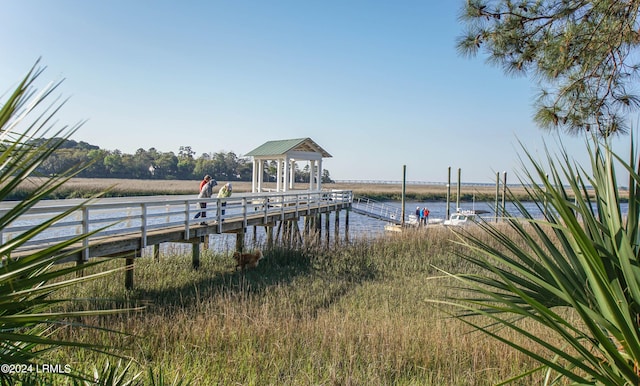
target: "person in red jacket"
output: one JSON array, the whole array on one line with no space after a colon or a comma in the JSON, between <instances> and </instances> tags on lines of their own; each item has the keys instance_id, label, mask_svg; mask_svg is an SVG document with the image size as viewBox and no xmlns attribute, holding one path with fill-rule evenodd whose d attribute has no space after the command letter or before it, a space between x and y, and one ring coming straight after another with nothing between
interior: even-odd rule
<instances>
[{"instance_id":1,"label":"person in red jacket","mask_svg":"<svg viewBox=\"0 0 640 386\"><path fill-rule=\"evenodd\" d=\"M424 224L427 225L428 223L428 219L430 212L428 209L429 208L424 207L423 210L422 216L424 220Z\"/></svg>"},{"instance_id":2,"label":"person in red jacket","mask_svg":"<svg viewBox=\"0 0 640 386\"><path fill-rule=\"evenodd\" d=\"M205 184L211 180L211 176L209 175L205 175L203 179L200 183L199 190L198 188L198 192L200 192Z\"/></svg>"},{"instance_id":3,"label":"person in red jacket","mask_svg":"<svg viewBox=\"0 0 640 386\"><path fill-rule=\"evenodd\" d=\"M211 176L205 175L203 179L200 183L199 194L198 198L208 198L212 196L211 190L213 186L217 185L217 182L215 180L211 181ZM206 217L206 211L202 211L197 213L194 218ZM207 206L207 202L200 202L200 208L204 210ZM208 196L207 194L208 191Z\"/></svg>"}]
</instances>

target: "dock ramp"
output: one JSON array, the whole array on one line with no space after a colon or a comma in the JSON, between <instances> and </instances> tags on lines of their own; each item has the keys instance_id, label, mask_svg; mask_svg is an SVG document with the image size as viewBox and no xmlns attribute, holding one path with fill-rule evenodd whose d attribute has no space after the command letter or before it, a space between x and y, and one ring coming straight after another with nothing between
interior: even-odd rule
<instances>
[{"instance_id":1,"label":"dock ramp","mask_svg":"<svg viewBox=\"0 0 640 386\"><path fill-rule=\"evenodd\" d=\"M366 197L353 198L351 210L356 213L377 219L399 225L402 224L402 209L385 203L376 201Z\"/></svg>"}]
</instances>

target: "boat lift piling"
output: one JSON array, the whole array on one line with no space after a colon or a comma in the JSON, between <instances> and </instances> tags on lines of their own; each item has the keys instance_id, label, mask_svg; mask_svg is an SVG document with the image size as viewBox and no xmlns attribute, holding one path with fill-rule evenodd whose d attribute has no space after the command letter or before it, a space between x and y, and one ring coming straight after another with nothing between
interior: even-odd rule
<instances>
[{"instance_id":1,"label":"boat lift piling","mask_svg":"<svg viewBox=\"0 0 640 386\"><path fill-rule=\"evenodd\" d=\"M403 165L403 172L402 187L401 206L402 204L401 219L401 227L405 227L405 206L406 186L406 165Z\"/></svg>"},{"instance_id":2,"label":"boat lift piling","mask_svg":"<svg viewBox=\"0 0 640 386\"><path fill-rule=\"evenodd\" d=\"M499 209L499 195L500 189L499 191L500 183L500 173L496 171L496 182L495 193L494 214L494 222L498 223Z\"/></svg>"},{"instance_id":3,"label":"boat lift piling","mask_svg":"<svg viewBox=\"0 0 640 386\"><path fill-rule=\"evenodd\" d=\"M461 186L461 168L458 168L457 182L456 199L456 211L458 211L460 210L460 206Z\"/></svg>"},{"instance_id":4,"label":"boat lift piling","mask_svg":"<svg viewBox=\"0 0 640 386\"><path fill-rule=\"evenodd\" d=\"M503 178L502 197L502 204L501 213L503 218L505 217L506 207L506 198L507 178L507 173L505 170L503 173Z\"/></svg>"},{"instance_id":5,"label":"boat lift piling","mask_svg":"<svg viewBox=\"0 0 640 386\"><path fill-rule=\"evenodd\" d=\"M450 202L451 182L451 168L449 165L448 170L448 178L446 188L447 186L446 199L446 208L445 219L449 219L450 215Z\"/></svg>"}]
</instances>

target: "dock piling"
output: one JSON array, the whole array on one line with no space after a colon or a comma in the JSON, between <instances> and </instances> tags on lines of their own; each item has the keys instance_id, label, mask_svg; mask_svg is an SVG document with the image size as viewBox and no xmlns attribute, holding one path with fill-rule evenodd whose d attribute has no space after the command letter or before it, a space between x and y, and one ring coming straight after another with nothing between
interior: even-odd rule
<instances>
[{"instance_id":1,"label":"dock piling","mask_svg":"<svg viewBox=\"0 0 640 386\"><path fill-rule=\"evenodd\" d=\"M134 268L135 258L141 256L141 250L136 250L129 254L125 258L125 264L126 268L125 273L125 290L132 290L134 287Z\"/></svg>"}]
</instances>

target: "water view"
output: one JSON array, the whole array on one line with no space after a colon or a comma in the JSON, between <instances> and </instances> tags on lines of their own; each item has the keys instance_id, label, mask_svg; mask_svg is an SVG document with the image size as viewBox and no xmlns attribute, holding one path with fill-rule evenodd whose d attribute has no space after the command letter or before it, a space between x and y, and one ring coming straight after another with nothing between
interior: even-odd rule
<instances>
[{"instance_id":1,"label":"water view","mask_svg":"<svg viewBox=\"0 0 640 386\"><path fill-rule=\"evenodd\" d=\"M349 236L351 240L377 237L385 233L385 227L388 223L384 221L356 213L349 212ZM406 216L414 214L417 207L423 208L427 207L430 212L430 219L446 219L447 202L437 201L428 202L408 201L404 203ZM235 234L219 234L210 236L210 248L218 252L231 253L235 250ZM495 202L479 202L471 203L465 202L460 205L462 210L469 210L488 211L481 216L488 221L494 220ZM257 227L255 239L252 228L248 229L245 238L245 243L249 248L266 244L266 235L263 227ZM163 249L179 253L191 253L191 244L164 244ZM535 202L524 202L526 209L535 217L542 217L542 213ZM519 215L516 206L511 202L505 202L505 210L512 215ZM345 226L345 211L341 211L339 229L341 238L344 238ZM330 227L329 232L332 243L335 232L334 213L329 220ZM387 201L383 203L400 211L402 205L400 201ZM450 213L455 213L457 204L453 201L450 205ZM621 204L623 213L626 213L628 206L627 202ZM153 250L148 247L145 251L145 256L150 256ZM303 229L304 224L302 218L299 223L299 229Z\"/></svg>"}]
</instances>

